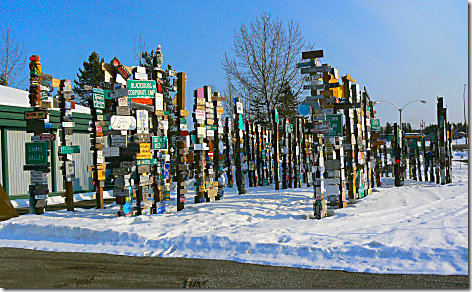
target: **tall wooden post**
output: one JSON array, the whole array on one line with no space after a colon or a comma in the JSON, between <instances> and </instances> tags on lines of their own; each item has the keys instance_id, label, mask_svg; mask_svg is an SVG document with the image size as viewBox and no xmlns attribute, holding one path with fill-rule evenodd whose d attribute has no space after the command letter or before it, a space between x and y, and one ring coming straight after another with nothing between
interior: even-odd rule
<instances>
[{"instance_id":1,"label":"tall wooden post","mask_svg":"<svg viewBox=\"0 0 472 292\"><path fill-rule=\"evenodd\" d=\"M205 182L206 178L205 174L206 160L206 155L205 150L207 147L205 142L206 134L205 121L206 123L206 103L203 89L199 88L194 91L194 96L195 100L194 105L194 124L196 132L196 144L194 145L195 159L195 168L196 170L195 174L196 178L195 200L194 198L195 203L202 203L206 201L205 196Z\"/></svg>"},{"instance_id":2,"label":"tall wooden post","mask_svg":"<svg viewBox=\"0 0 472 292\"><path fill-rule=\"evenodd\" d=\"M185 180L188 175L189 167L186 161L185 156L188 151L187 141L188 131L188 127L186 133L183 133L181 126L183 124L181 120L186 120L185 116L185 85L186 77L184 72L178 72L177 75L177 106L175 111L177 115L177 130L181 132L180 138L182 139L176 140L177 162L177 211L183 210L186 199L185 195L188 191L185 187Z\"/></svg>"},{"instance_id":3,"label":"tall wooden post","mask_svg":"<svg viewBox=\"0 0 472 292\"><path fill-rule=\"evenodd\" d=\"M273 130L272 147L274 152L272 158L273 156L274 172L274 176L275 190L279 190L280 186L279 187L280 182L279 161L279 134L278 130L279 118L277 109L273 109L271 115L272 116Z\"/></svg>"},{"instance_id":4,"label":"tall wooden post","mask_svg":"<svg viewBox=\"0 0 472 292\"><path fill-rule=\"evenodd\" d=\"M298 118L294 118L293 130L292 151L292 159L294 166L294 174L293 172L294 178L293 183L293 187L296 188L299 186L300 163L299 158L298 133L299 133L299 120Z\"/></svg>"},{"instance_id":5,"label":"tall wooden post","mask_svg":"<svg viewBox=\"0 0 472 292\"><path fill-rule=\"evenodd\" d=\"M243 115L243 107L241 101L240 103L240 98L236 98L235 107L235 112L234 119L235 123L234 127L236 139L235 146L235 153L236 175L236 182L238 187L238 191L239 195L245 194L247 193L246 188L246 184L242 168L243 161L242 157L244 144L244 123L242 113Z\"/></svg>"},{"instance_id":6,"label":"tall wooden post","mask_svg":"<svg viewBox=\"0 0 472 292\"><path fill-rule=\"evenodd\" d=\"M283 121L282 125L283 131L283 145L282 168L282 189L287 189L288 185L288 156L288 134L287 129L288 119L284 118Z\"/></svg>"},{"instance_id":7,"label":"tall wooden post","mask_svg":"<svg viewBox=\"0 0 472 292\"><path fill-rule=\"evenodd\" d=\"M92 124L90 128L91 132L91 137L93 156L93 164L88 168L93 174L93 183L95 188L96 204L97 209L104 209L103 189L105 185L103 178L105 175L106 166L103 160L104 158L98 156L98 152L105 147L105 138L103 134L104 120L103 110L105 107L104 91L101 89L92 88L93 102L93 107L91 108Z\"/></svg>"},{"instance_id":8,"label":"tall wooden post","mask_svg":"<svg viewBox=\"0 0 472 292\"><path fill-rule=\"evenodd\" d=\"M29 213L38 215L43 214L46 206L49 192L48 187L48 173L50 173L50 166L51 164L49 160L51 148L51 142L43 140L43 136L49 136L53 138L52 134L41 134L46 131L46 124L50 130L52 124L47 122L49 118L49 112L48 114L46 103L41 101L41 87L44 82L41 67L39 55L31 55L29 64L30 76L29 102L34 111L29 111L24 113L24 118L26 121L26 127L27 133L33 133L32 142L25 142L25 164L23 170L27 171L31 171L31 177L29 189ZM49 75L52 80L52 76Z\"/></svg>"},{"instance_id":9,"label":"tall wooden post","mask_svg":"<svg viewBox=\"0 0 472 292\"><path fill-rule=\"evenodd\" d=\"M355 122L354 117L354 110L350 108L344 109L344 113L346 124L346 140L347 162L347 166L348 192L349 204L356 204L355 187L355 173L356 169L355 160L354 146L355 142L354 129ZM347 76L342 76L343 85L344 87L343 91L345 95L346 102L351 103L355 103L351 90L351 83Z\"/></svg>"},{"instance_id":10,"label":"tall wooden post","mask_svg":"<svg viewBox=\"0 0 472 292\"><path fill-rule=\"evenodd\" d=\"M445 124L446 126L443 107L443 97L438 97L437 107L438 123L438 129L439 133L438 137L439 143L439 150L440 172L440 181L441 185L445 184L445 137Z\"/></svg>"},{"instance_id":11,"label":"tall wooden post","mask_svg":"<svg viewBox=\"0 0 472 292\"><path fill-rule=\"evenodd\" d=\"M245 145L246 155L248 162L248 173L249 187L253 187L255 186L253 182L254 176L254 163L253 158L254 160L253 153L252 145L253 135L251 129L253 124L247 121L245 124L246 130L247 136L246 134Z\"/></svg>"},{"instance_id":12,"label":"tall wooden post","mask_svg":"<svg viewBox=\"0 0 472 292\"><path fill-rule=\"evenodd\" d=\"M214 109L214 117L216 128L217 128L214 137L214 142L215 148L213 158L214 156L214 165L216 181L218 182L218 187L217 194L215 198L217 200L223 199L224 191L223 187L225 186L223 172L223 168L225 163L224 146L224 132L222 116L224 112L223 106L222 102L227 100L227 98L220 96L219 92L214 92L212 98Z\"/></svg>"},{"instance_id":13,"label":"tall wooden post","mask_svg":"<svg viewBox=\"0 0 472 292\"><path fill-rule=\"evenodd\" d=\"M65 190L65 199L68 211L74 211L73 186L73 180L75 180L75 166L72 160L72 153L80 153L80 145L76 146L72 146L72 129L74 126L74 122L72 122L71 101L71 92L72 94L71 83L69 80L61 80L60 87L60 97L61 115L62 133L61 138L62 146L59 147L59 154L63 163L62 169L63 173L63 182ZM74 150L78 148L78 151Z\"/></svg>"},{"instance_id":14,"label":"tall wooden post","mask_svg":"<svg viewBox=\"0 0 472 292\"><path fill-rule=\"evenodd\" d=\"M226 146L225 155L225 159L227 171L228 187L233 187L234 180L233 177L233 166L234 166L233 162L234 154L233 146L232 121L231 123L232 119L231 117L226 117L225 120L225 134L226 140L225 144Z\"/></svg>"},{"instance_id":15,"label":"tall wooden post","mask_svg":"<svg viewBox=\"0 0 472 292\"><path fill-rule=\"evenodd\" d=\"M293 184L293 151L293 143L294 145L293 138L293 126L292 122L287 124L287 128L286 130L288 134L288 145L287 143L288 149L288 188L292 188Z\"/></svg>"}]
</instances>

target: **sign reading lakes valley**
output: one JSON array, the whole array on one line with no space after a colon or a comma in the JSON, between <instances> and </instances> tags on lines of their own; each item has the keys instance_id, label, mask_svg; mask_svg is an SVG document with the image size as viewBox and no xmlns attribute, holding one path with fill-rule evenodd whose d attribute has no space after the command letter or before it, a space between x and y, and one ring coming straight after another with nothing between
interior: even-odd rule
<instances>
[{"instance_id":1,"label":"sign reading lakes valley","mask_svg":"<svg viewBox=\"0 0 472 292\"><path fill-rule=\"evenodd\" d=\"M156 81L131 80L127 80L128 96L128 98L155 98L156 90Z\"/></svg>"}]
</instances>

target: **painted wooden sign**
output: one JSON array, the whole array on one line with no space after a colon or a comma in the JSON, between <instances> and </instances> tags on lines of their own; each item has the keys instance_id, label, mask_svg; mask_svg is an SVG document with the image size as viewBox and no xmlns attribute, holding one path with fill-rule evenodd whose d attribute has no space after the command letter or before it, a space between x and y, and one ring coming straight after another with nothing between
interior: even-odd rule
<instances>
[{"instance_id":1,"label":"painted wooden sign","mask_svg":"<svg viewBox=\"0 0 472 292\"><path fill-rule=\"evenodd\" d=\"M65 128L71 128L75 127L75 122L62 122L62 127Z\"/></svg>"},{"instance_id":2,"label":"painted wooden sign","mask_svg":"<svg viewBox=\"0 0 472 292\"><path fill-rule=\"evenodd\" d=\"M118 147L126 147L127 145L127 136L125 135L112 135L111 138L111 146Z\"/></svg>"},{"instance_id":3,"label":"painted wooden sign","mask_svg":"<svg viewBox=\"0 0 472 292\"><path fill-rule=\"evenodd\" d=\"M136 119L132 116L118 116L116 115L111 117L111 119L110 124L113 130L135 130L136 128Z\"/></svg>"},{"instance_id":4,"label":"painted wooden sign","mask_svg":"<svg viewBox=\"0 0 472 292\"><path fill-rule=\"evenodd\" d=\"M331 70L331 66L325 65L317 67L303 68L301 70L301 74L313 73L322 72L329 72Z\"/></svg>"},{"instance_id":5,"label":"painted wooden sign","mask_svg":"<svg viewBox=\"0 0 472 292\"><path fill-rule=\"evenodd\" d=\"M110 98L113 99L117 98L122 97L128 96L128 88L118 88L120 89L115 89L110 91L109 94Z\"/></svg>"},{"instance_id":6,"label":"painted wooden sign","mask_svg":"<svg viewBox=\"0 0 472 292\"><path fill-rule=\"evenodd\" d=\"M311 59L320 58L324 57L324 53L323 50L314 50L316 51L312 51L302 52L302 59Z\"/></svg>"},{"instance_id":7,"label":"painted wooden sign","mask_svg":"<svg viewBox=\"0 0 472 292\"><path fill-rule=\"evenodd\" d=\"M55 134L41 133L39 136L39 140L42 141L51 141L56 140L56 136Z\"/></svg>"},{"instance_id":8,"label":"painted wooden sign","mask_svg":"<svg viewBox=\"0 0 472 292\"><path fill-rule=\"evenodd\" d=\"M104 147L106 148L102 148L102 153L103 157L115 157L120 156L120 152L119 147Z\"/></svg>"},{"instance_id":9,"label":"painted wooden sign","mask_svg":"<svg viewBox=\"0 0 472 292\"><path fill-rule=\"evenodd\" d=\"M148 111L144 110L136 110L137 132L139 134L145 134L149 133L149 122Z\"/></svg>"},{"instance_id":10,"label":"painted wooden sign","mask_svg":"<svg viewBox=\"0 0 472 292\"><path fill-rule=\"evenodd\" d=\"M38 119L45 119L47 116L47 111L35 111L33 112L25 112L24 114L24 118L25 120Z\"/></svg>"},{"instance_id":11,"label":"painted wooden sign","mask_svg":"<svg viewBox=\"0 0 472 292\"><path fill-rule=\"evenodd\" d=\"M117 73L119 73L126 81L130 76L131 74L127 68L115 57L110 63L115 69Z\"/></svg>"},{"instance_id":12,"label":"painted wooden sign","mask_svg":"<svg viewBox=\"0 0 472 292\"><path fill-rule=\"evenodd\" d=\"M324 90L332 88L339 87L339 83L337 82L335 83L327 83L319 84L303 85L303 89L306 90Z\"/></svg>"}]
</instances>

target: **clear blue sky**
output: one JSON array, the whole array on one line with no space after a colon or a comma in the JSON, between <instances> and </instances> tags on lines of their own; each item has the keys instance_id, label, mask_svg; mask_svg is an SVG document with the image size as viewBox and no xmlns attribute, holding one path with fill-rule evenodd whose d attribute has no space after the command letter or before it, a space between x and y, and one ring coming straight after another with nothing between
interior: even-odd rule
<instances>
[{"instance_id":1,"label":"clear blue sky","mask_svg":"<svg viewBox=\"0 0 472 292\"><path fill-rule=\"evenodd\" d=\"M464 1L242 1L112 1L2 1L1 7L2 23L9 21L13 31L25 43L28 54L40 54L43 71L57 78L74 80L78 71L91 52L95 51L108 62L115 56L128 66L136 65L133 49L133 40L141 35L149 48L156 48L160 43L164 56L164 66L171 64L175 70L185 72L188 76L187 89L187 109L191 109L193 90L204 85L213 84L221 90L224 86L224 73L221 67L221 62L225 52L231 53L234 32L242 23L248 24L265 11L287 23L291 19L299 23L306 41L315 42L315 48L324 50L325 57L320 61L337 67L342 75L349 73L362 87L366 87L373 100L388 100L401 107L413 99L425 99L429 104L413 103L403 111L403 121L411 123L417 129L422 119L428 124L436 122L436 96L443 96L448 109L448 119L455 122L463 121L463 94L464 84L468 84L468 3ZM391 104L381 103L375 107L382 124L398 121L398 112Z\"/></svg>"}]
</instances>

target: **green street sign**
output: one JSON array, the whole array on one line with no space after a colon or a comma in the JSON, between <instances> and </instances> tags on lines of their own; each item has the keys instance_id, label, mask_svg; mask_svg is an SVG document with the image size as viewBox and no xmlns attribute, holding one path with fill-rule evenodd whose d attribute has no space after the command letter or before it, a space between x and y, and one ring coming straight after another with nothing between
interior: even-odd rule
<instances>
[{"instance_id":1,"label":"green street sign","mask_svg":"<svg viewBox=\"0 0 472 292\"><path fill-rule=\"evenodd\" d=\"M163 149L167 149L167 137L163 136L152 136L152 149L154 150Z\"/></svg>"},{"instance_id":2,"label":"green street sign","mask_svg":"<svg viewBox=\"0 0 472 292\"><path fill-rule=\"evenodd\" d=\"M372 131L379 132L380 130L380 120L377 118L371 118L371 127Z\"/></svg>"},{"instance_id":3,"label":"green street sign","mask_svg":"<svg viewBox=\"0 0 472 292\"><path fill-rule=\"evenodd\" d=\"M271 144L269 143L265 143L265 148L266 150L270 150L271 148Z\"/></svg>"},{"instance_id":4,"label":"green street sign","mask_svg":"<svg viewBox=\"0 0 472 292\"><path fill-rule=\"evenodd\" d=\"M76 145L74 146L60 146L59 149L59 154L69 154L80 153L80 145Z\"/></svg>"},{"instance_id":5,"label":"green street sign","mask_svg":"<svg viewBox=\"0 0 472 292\"><path fill-rule=\"evenodd\" d=\"M208 130L217 130L217 126L215 125L205 125L205 128Z\"/></svg>"},{"instance_id":6,"label":"green street sign","mask_svg":"<svg viewBox=\"0 0 472 292\"><path fill-rule=\"evenodd\" d=\"M155 97L156 89L156 81L152 80L148 81L144 80L127 80L128 96L130 98L153 98Z\"/></svg>"},{"instance_id":7,"label":"green street sign","mask_svg":"<svg viewBox=\"0 0 472 292\"><path fill-rule=\"evenodd\" d=\"M105 99L104 94L98 93L93 93L93 104L94 108L103 109L105 108Z\"/></svg>"},{"instance_id":8,"label":"green street sign","mask_svg":"<svg viewBox=\"0 0 472 292\"><path fill-rule=\"evenodd\" d=\"M293 133L293 124L287 123L286 126L286 132L289 133Z\"/></svg>"},{"instance_id":9,"label":"green street sign","mask_svg":"<svg viewBox=\"0 0 472 292\"><path fill-rule=\"evenodd\" d=\"M327 114L326 117L326 121L328 121L330 125L329 124L330 129L330 133L324 136L331 137L338 137L343 136L342 119L342 115L340 114Z\"/></svg>"},{"instance_id":10,"label":"green street sign","mask_svg":"<svg viewBox=\"0 0 472 292\"><path fill-rule=\"evenodd\" d=\"M33 164L38 165L47 164L48 159L47 158L47 142L29 142L25 143L25 150L26 164Z\"/></svg>"},{"instance_id":11,"label":"green street sign","mask_svg":"<svg viewBox=\"0 0 472 292\"><path fill-rule=\"evenodd\" d=\"M135 164L136 166L145 165L157 165L158 163L158 159L156 158L152 158L154 159L139 159L135 160Z\"/></svg>"},{"instance_id":12,"label":"green street sign","mask_svg":"<svg viewBox=\"0 0 472 292\"><path fill-rule=\"evenodd\" d=\"M409 147L412 149L417 149L418 147L416 142L414 143L409 143L408 146Z\"/></svg>"},{"instance_id":13,"label":"green street sign","mask_svg":"<svg viewBox=\"0 0 472 292\"><path fill-rule=\"evenodd\" d=\"M277 109L274 109L275 113L275 123L279 123L279 117Z\"/></svg>"},{"instance_id":14,"label":"green street sign","mask_svg":"<svg viewBox=\"0 0 472 292\"><path fill-rule=\"evenodd\" d=\"M49 95L48 93L50 92L46 90L41 90L40 92L41 96L41 100L47 100L47 99Z\"/></svg>"}]
</instances>

